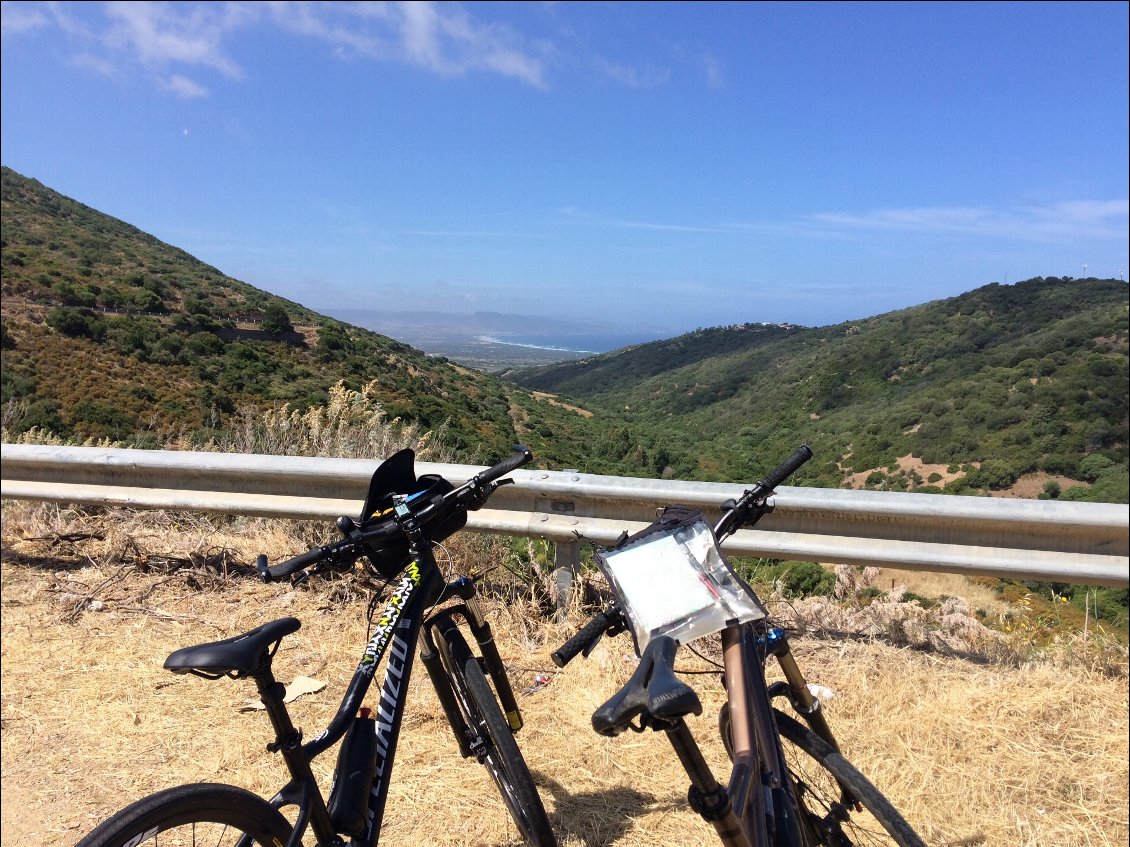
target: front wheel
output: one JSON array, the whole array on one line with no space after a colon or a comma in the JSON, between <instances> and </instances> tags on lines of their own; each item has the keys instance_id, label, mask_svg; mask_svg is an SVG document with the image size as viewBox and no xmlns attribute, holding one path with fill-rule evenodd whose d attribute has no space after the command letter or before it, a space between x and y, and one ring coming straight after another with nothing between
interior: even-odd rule
<instances>
[{"instance_id":1,"label":"front wheel","mask_svg":"<svg viewBox=\"0 0 1130 847\"><path fill-rule=\"evenodd\" d=\"M283 847L291 833L291 825L277 810L259 796L234 786L201 783L180 786L159 792L142 799L113 815L79 842L76 847L222 847L232 846Z\"/></svg>"},{"instance_id":2,"label":"front wheel","mask_svg":"<svg viewBox=\"0 0 1130 847\"><path fill-rule=\"evenodd\" d=\"M782 747L798 800L803 809L812 844L828 847L868 847L872 846L925 847L924 843L889 800L840 753L806 726L774 708L774 716L782 741ZM857 802L847 805L842 801L845 788Z\"/></svg>"},{"instance_id":3,"label":"front wheel","mask_svg":"<svg viewBox=\"0 0 1130 847\"><path fill-rule=\"evenodd\" d=\"M447 649L444 663L460 711L468 729L470 750L485 767L496 784L509 813L526 841L536 847L556 847L556 841L539 795L509 725L504 717L480 664L457 629L451 628L442 633Z\"/></svg>"}]
</instances>

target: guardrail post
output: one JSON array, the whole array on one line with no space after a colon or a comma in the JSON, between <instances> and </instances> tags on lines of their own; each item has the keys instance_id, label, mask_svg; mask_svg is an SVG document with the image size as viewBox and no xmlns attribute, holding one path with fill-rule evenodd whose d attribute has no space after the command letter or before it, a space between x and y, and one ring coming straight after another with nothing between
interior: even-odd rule
<instances>
[{"instance_id":1,"label":"guardrail post","mask_svg":"<svg viewBox=\"0 0 1130 847\"><path fill-rule=\"evenodd\" d=\"M557 593L556 602L556 615L558 622L564 621L571 601L574 585L579 572L580 560L580 542L555 542L553 577Z\"/></svg>"}]
</instances>

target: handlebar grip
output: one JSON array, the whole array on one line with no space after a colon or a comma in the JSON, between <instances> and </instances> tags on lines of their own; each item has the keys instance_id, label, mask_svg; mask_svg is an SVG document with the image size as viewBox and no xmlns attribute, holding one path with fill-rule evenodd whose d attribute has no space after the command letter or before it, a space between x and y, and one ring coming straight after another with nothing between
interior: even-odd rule
<instances>
[{"instance_id":1,"label":"handlebar grip","mask_svg":"<svg viewBox=\"0 0 1130 847\"><path fill-rule=\"evenodd\" d=\"M808 445L801 445L777 467L768 474L760 483L763 488L770 491L779 485L813 456L813 452Z\"/></svg>"},{"instance_id":2,"label":"handlebar grip","mask_svg":"<svg viewBox=\"0 0 1130 847\"><path fill-rule=\"evenodd\" d=\"M291 574L317 563L327 556L332 551L327 547L316 547L306 552L266 569L268 576L262 577L267 581L279 580Z\"/></svg>"},{"instance_id":3,"label":"handlebar grip","mask_svg":"<svg viewBox=\"0 0 1130 847\"><path fill-rule=\"evenodd\" d=\"M514 445L514 454L484 471L477 476L479 484L489 483L509 473L515 469L531 461L533 456L529 448L522 445Z\"/></svg>"},{"instance_id":4,"label":"handlebar grip","mask_svg":"<svg viewBox=\"0 0 1130 847\"><path fill-rule=\"evenodd\" d=\"M595 616L583 627L559 648L551 654L552 660L557 667L563 667L578 654L589 649L605 632L613 627L620 620L620 609L606 609Z\"/></svg>"}]
</instances>

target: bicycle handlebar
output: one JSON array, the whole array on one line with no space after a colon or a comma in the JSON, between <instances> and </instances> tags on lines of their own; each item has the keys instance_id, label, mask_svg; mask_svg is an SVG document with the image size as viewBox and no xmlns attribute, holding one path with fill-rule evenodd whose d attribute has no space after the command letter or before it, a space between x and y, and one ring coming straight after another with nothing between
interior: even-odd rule
<instances>
[{"instance_id":1,"label":"bicycle handlebar","mask_svg":"<svg viewBox=\"0 0 1130 847\"><path fill-rule=\"evenodd\" d=\"M742 498L726 510L713 531L719 539L734 531L747 522L753 523L766 511L763 502L773 490L813 456L813 452L808 445L802 445L768 474L743 494ZM557 667L563 667L577 655L582 652L586 657L604 634L614 635L627 629L627 621L623 612L616 603L612 603L609 607L597 614L550 656Z\"/></svg>"},{"instance_id":2,"label":"bicycle handlebar","mask_svg":"<svg viewBox=\"0 0 1130 847\"><path fill-rule=\"evenodd\" d=\"M532 452L526 447L522 445L513 445L514 453L510 456L472 478L478 481L479 485L490 483L523 465L531 461L533 457Z\"/></svg>"},{"instance_id":3,"label":"bicycle handlebar","mask_svg":"<svg viewBox=\"0 0 1130 847\"><path fill-rule=\"evenodd\" d=\"M806 444L799 447L776 468L757 484L768 490L774 489L790 476L814 455L811 448Z\"/></svg>"},{"instance_id":4,"label":"bicycle handlebar","mask_svg":"<svg viewBox=\"0 0 1130 847\"><path fill-rule=\"evenodd\" d=\"M260 555L256 562L257 573L264 582L276 581L308 568L324 563L351 564L364 553L363 545L386 541L400 534L402 530L395 515L373 527L358 530L347 539L313 549L273 566L268 566L266 555ZM497 480L533 459L532 453L526 446L516 445L512 455L481 472L446 494L433 498L420 508L411 508L411 516L421 524L441 508L454 502L471 511L481 507L500 484Z\"/></svg>"},{"instance_id":5,"label":"bicycle handlebar","mask_svg":"<svg viewBox=\"0 0 1130 847\"><path fill-rule=\"evenodd\" d=\"M583 652L586 657L605 633L617 634L625 624L622 612L617 605L613 604L595 616L557 650L550 655L556 667L563 667L577 655Z\"/></svg>"},{"instance_id":6,"label":"bicycle handlebar","mask_svg":"<svg viewBox=\"0 0 1130 847\"><path fill-rule=\"evenodd\" d=\"M767 509L762 507L763 501L786 479L813 456L813 452L808 445L802 445L768 474L743 494L739 500L726 510L714 528L714 533L720 540L747 523L751 525L756 522Z\"/></svg>"}]
</instances>

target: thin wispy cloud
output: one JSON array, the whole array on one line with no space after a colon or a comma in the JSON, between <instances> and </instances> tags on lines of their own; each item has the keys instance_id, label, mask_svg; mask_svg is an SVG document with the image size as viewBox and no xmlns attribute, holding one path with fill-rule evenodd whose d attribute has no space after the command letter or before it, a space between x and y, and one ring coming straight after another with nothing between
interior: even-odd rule
<instances>
[{"instance_id":1,"label":"thin wispy cloud","mask_svg":"<svg viewBox=\"0 0 1130 847\"><path fill-rule=\"evenodd\" d=\"M192 7L183 12L171 4L151 2L111 2L104 7L109 26L103 36L104 42L116 51L128 54L143 64L162 68L171 65L209 68L231 78L242 78L243 72L237 62L225 55L223 43L226 36L247 22L248 16L239 12L242 6L222 4L216 6Z\"/></svg>"},{"instance_id":2,"label":"thin wispy cloud","mask_svg":"<svg viewBox=\"0 0 1130 847\"><path fill-rule=\"evenodd\" d=\"M879 210L864 214L842 213L823 213L809 218L814 224L844 231L872 231L881 230L938 235L980 236L989 238L1029 241L1041 241L1080 238L1107 240L1125 240L1130 222L1130 200L1121 199L1105 201L1074 201L1004 210L979 207L938 208L934 207Z\"/></svg>"},{"instance_id":3,"label":"thin wispy cloud","mask_svg":"<svg viewBox=\"0 0 1130 847\"><path fill-rule=\"evenodd\" d=\"M609 217L569 209L562 212L579 223L602 227L698 234L741 235L758 234L826 239L848 237L854 234L880 232L903 233L938 237L955 236L976 236L990 239L1040 242L1079 239L1125 242L1130 228L1130 199L1102 201L1075 201L1005 210L980 207L936 207L885 209L862 213L827 212L780 220L703 222L669 222Z\"/></svg>"},{"instance_id":4,"label":"thin wispy cloud","mask_svg":"<svg viewBox=\"0 0 1130 847\"><path fill-rule=\"evenodd\" d=\"M5 1L0 4L0 32L7 36L20 34L50 24L50 19L39 7L25 4L19 4Z\"/></svg>"},{"instance_id":5,"label":"thin wispy cloud","mask_svg":"<svg viewBox=\"0 0 1130 847\"><path fill-rule=\"evenodd\" d=\"M267 5L274 25L294 34L315 38L326 43L342 58L360 58L411 65L439 75L458 77L474 71L486 71L513 78L538 88L546 87L546 46L532 43L508 26L483 22L473 17L459 4L420 2L390 3L336 3L274 2Z\"/></svg>"},{"instance_id":6,"label":"thin wispy cloud","mask_svg":"<svg viewBox=\"0 0 1130 847\"><path fill-rule=\"evenodd\" d=\"M204 97L209 95L208 89L188 78L178 74L173 74L164 83L167 89L183 99L190 99Z\"/></svg>"},{"instance_id":7,"label":"thin wispy cloud","mask_svg":"<svg viewBox=\"0 0 1130 847\"><path fill-rule=\"evenodd\" d=\"M3 3L3 31L7 37L54 25L78 43L76 55L86 56L83 63L110 77L110 66L122 71L139 66L149 71L160 87L182 97L205 97L209 88L192 74L217 73L228 79L241 79L248 75L232 44L234 34L255 27L272 27L325 43L336 57L409 65L440 76L459 77L475 72L498 74L537 88L547 88L547 67L554 49L545 42L532 40L506 25L481 20L459 4L422 2L372 3L326 3L294 2L178 4L134 1L102 3L96 15L53 4Z\"/></svg>"},{"instance_id":8,"label":"thin wispy cloud","mask_svg":"<svg viewBox=\"0 0 1130 847\"><path fill-rule=\"evenodd\" d=\"M631 88L644 89L656 88L668 82L671 77L671 71L665 68L653 67L639 67L616 63L602 58L598 58L593 61L593 65L601 76L625 87Z\"/></svg>"}]
</instances>

